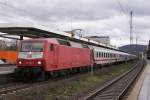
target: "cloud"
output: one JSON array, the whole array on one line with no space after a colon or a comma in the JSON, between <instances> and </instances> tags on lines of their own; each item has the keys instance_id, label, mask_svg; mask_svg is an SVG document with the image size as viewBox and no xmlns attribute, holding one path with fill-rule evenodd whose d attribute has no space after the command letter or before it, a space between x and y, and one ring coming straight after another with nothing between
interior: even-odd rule
<instances>
[{"instance_id":1,"label":"cloud","mask_svg":"<svg viewBox=\"0 0 150 100\"><path fill-rule=\"evenodd\" d=\"M61 31L71 30L71 28L80 28L86 30L83 33L84 36L89 35L94 35L103 36L105 35L110 36L112 43L113 44L118 46L126 44L130 43L129 42L129 31L130 33L129 26L129 14L132 9L133 11L133 34L135 40L135 37L139 37L139 42L139 43L143 44L147 44L147 42L150 36L150 28L149 30L150 24L149 20L150 16L150 11L147 9L150 9L148 0L94 0L74 0L76 1L68 0L15 0L5 0L4 2L0 1L0 22L31 22L44 25ZM121 9L121 5L120 7L119 3L123 5ZM125 12L123 13L122 9L123 8ZM145 42L140 42L140 41L147 41Z\"/></svg>"}]
</instances>

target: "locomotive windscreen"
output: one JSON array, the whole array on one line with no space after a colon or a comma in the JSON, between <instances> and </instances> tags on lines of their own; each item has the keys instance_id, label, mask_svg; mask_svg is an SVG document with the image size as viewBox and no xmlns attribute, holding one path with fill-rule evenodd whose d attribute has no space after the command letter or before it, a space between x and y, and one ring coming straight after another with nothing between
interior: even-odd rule
<instances>
[{"instance_id":1,"label":"locomotive windscreen","mask_svg":"<svg viewBox=\"0 0 150 100\"><path fill-rule=\"evenodd\" d=\"M22 42L21 46L21 50L19 51L26 52L30 52L28 51L37 52L42 52L43 50L44 43L42 42Z\"/></svg>"}]
</instances>

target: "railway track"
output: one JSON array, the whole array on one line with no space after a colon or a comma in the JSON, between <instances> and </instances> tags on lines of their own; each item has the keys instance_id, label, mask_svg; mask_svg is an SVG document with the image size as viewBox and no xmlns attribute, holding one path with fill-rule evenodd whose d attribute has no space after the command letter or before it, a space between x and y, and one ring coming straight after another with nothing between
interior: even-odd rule
<instances>
[{"instance_id":1,"label":"railway track","mask_svg":"<svg viewBox=\"0 0 150 100\"><path fill-rule=\"evenodd\" d=\"M6 74L0 74L0 85L3 85L14 81L15 79L14 78L14 74L12 73L8 73Z\"/></svg>"},{"instance_id":2,"label":"railway track","mask_svg":"<svg viewBox=\"0 0 150 100\"><path fill-rule=\"evenodd\" d=\"M50 81L35 83L20 83L22 82L18 83L20 82L15 82L13 81L9 83L9 82L6 84L0 85L0 99L4 97L2 96L6 96L7 94L19 91L25 90L31 88L43 86L49 85L50 82L52 86L54 84L64 85L61 83L66 83L72 80L75 80L79 78L84 77L87 75L89 75L89 73L85 74L87 73L81 73L83 74L78 73L80 74L65 76L66 77L61 77L49 80ZM90 100L92 99L87 99Z\"/></svg>"},{"instance_id":3,"label":"railway track","mask_svg":"<svg viewBox=\"0 0 150 100\"><path fill-rule=\"evenodd\" d=\"M2 88L0 90L0 95L3 95L14 92L18 90L25 89L23 88L27 88L31 85L30 84L18 83L14 83L16 82L9 84L8 84Z\"/></svg>"},{"instance_id":4,"label":"railway track","mask_svg":"<svg viewBox=\"0 0 150 100\"><path fill-rule=\"evenodd\" d=\"M61 85L59 86L64 85L61 83L67 83L69 82L80 78L83 77L90 75L90 73L78 73L78 74L66 76L64 76L56 78L53 79L53 78L48 81L38 82L32 82L34 83L30 82L24 82L26 83L22 82L18 82L12 81L11 83L7 83L2 85L0 85L0 100L3 100L3 96L4 97L11 93L22 91L29 89L33 89L33 88L45 86L46 87L48 85L52 85L52 86L56 84Z\"/></svg>"},{"instance_id":5,"label":"railway track","mask_svg":"<svg viewBox=\"0 0 150 100\"><path fill-rule=\"evenodd\" d=\"M104 87L97 89L93 91L92 90L90 94L85 96L79 99L82 100L118 100L122 99L123 95L124 96L131 85L138 76L139 74L142 70L144 65L144 61L140 61L139 63L135 65L132 69L118 77L109 83L104 86Z\"/></svg>"}]
</instances>

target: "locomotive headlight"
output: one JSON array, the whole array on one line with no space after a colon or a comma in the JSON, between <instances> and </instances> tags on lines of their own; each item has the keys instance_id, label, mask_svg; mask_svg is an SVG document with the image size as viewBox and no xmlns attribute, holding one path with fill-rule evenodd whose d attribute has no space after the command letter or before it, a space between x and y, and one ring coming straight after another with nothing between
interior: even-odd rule
<instances>
[{"instance_id":1,"label":"locomotive headlight","mask_svg":"<svg viewBox=\"0 0 150 100\"><path fill-rule=\"evenodd\" d=\"M43 63L40 61L37 62L39 65Z\"/></svg>"},{"instance_id":2,"label":"locomotive headlight","mask_svg":"<svg viewBox=\"0 0 150 100\"><path fill-rule=\"evenodd\" d=\"M17 63L22 64L22 62L20 61Z\"/></svg>"}]
</instances>

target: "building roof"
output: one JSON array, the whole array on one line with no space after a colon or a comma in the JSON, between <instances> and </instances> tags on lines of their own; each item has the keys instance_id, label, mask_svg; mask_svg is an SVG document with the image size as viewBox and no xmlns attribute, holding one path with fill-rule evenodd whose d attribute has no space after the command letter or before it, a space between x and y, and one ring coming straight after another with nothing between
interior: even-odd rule
<instances>
[{"instance_id":1,"label":"building roof","mask_svg":"<svg viewBox=\"0 0 150 100\"><path fill-rule=\"evenodd\" d=\"M88 38L109 38L109 36L87 36L89 37L85 37Z\"/></svg>"}]
</instances>

